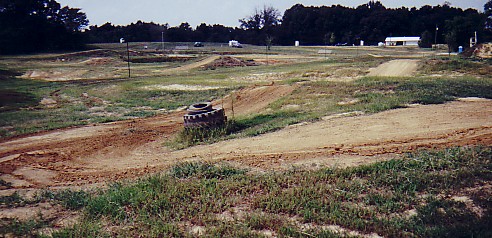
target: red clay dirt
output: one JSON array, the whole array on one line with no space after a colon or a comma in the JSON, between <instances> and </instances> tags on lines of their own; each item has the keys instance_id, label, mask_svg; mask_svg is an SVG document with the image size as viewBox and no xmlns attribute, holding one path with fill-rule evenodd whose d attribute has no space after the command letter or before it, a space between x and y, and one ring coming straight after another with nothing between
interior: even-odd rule
<instances>
[{"instance_id":1,"label":"red clay dirt","mask_svg":"<svg viewBox=\"0 0 492 238\"><path fill-rule=\"evenodd\" d=\"M165 146L182 127L183 111L149 118L72 128L46 132L0 142L0 178L12 184L14 188L39 188L61 186L73 186L112 181L127 178L133 178L151 173L162 171L180 162L201 160L217 162L225 161L260 171L286 169L294 167L347 166L387 159L393 155L421 148L434 148L483 144L488 145L492 144L492 100L480 99L466 99L439 105L418 105L407 108L393 110L371 115L328 117L319 122L294 125L279 131L251 138L236 139L174 151ZM233 94L235 115L248 114L262 111L271 103L294 90L295 86L274 85L246 88ZM230 98L226 98L223 104L229 117L231 112Z\"/></svg>"}]
</instances>

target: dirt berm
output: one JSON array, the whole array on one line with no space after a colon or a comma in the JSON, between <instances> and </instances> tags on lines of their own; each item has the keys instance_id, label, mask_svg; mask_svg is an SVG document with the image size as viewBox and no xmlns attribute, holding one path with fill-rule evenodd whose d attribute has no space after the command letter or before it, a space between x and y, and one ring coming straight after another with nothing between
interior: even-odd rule
<instances>
[{"instance_id":1,"label":"dirt berm","mask_svg":"<svg viewBox=\"0 0 492 238\"><path fill-rule=\"evenodd\" d=\"M174 151L163 145L168 141L182 128L182 116L185 112L177 112L156 117L59 130L4 141L0 143L0 178L13 184L14 188L40 188L50 186L69 186L111 181L124 178L131 178L155 172L162 171L179 162L201 160L217 162L226 161L257 171L289 169L295 166L310 167L331 166L350 166L389 158L395 154L422 148L428 148L483 144L488 145L492 144L492 100L470 98L439 105L419 105L370 115L348 116L332 116L318 122L294 125L276 132L250 138L236 139ZM259 111L278 97L289 93L294 89L290 86L264 86L245 89L237 93L237 106L234 111L239 114L254 107ZM250 100L252 95L258 95L254 100ZM242 97L251 101L241 101ZM225 107L228 114L230 108Z\"/></svg>"}]
</instances>

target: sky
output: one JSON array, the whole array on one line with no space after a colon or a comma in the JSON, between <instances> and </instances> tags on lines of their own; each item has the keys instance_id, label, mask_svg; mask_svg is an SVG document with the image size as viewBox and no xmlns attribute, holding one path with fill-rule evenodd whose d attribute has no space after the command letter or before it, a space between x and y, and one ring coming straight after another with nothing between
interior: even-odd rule
<instances>
[{"instance_id":1,"label":"sky","mask_svg":"<svg viewBox=\"0 0 492 238\"><path fill-rule=\"evenodd\" d=\"M86 13L91 25L102 25L109 22L115 25L127 25L138 21L151 22L162 24L168 23L171 26L177 26L184 22L188 22L194 28L202 23L211 24L219 24L227 26L235 27L240 25L238 20L252 14L255 8L261 8L264 6L272 6L277 9L283 14L285 10L298 3L302 4L305 6L339 5L350 7L355 7L369 2L369 0L57 0L63 6L67 5L72 8L81 8L82 12ZM381 3L388 8L397 8L402 6L409 7L420 7L424 5L442 5L446 0L380 0ZM473 8L483 12L483 7L487 0L447 0L453 6L465 9L469 8Z\"/></svg>"}]
</instances>

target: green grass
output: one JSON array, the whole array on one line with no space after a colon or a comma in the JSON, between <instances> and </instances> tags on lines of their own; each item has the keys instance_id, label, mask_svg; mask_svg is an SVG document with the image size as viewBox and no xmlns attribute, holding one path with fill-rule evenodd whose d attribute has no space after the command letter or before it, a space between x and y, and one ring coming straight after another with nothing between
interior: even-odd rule
<instances>
[{"instance_id":1,"label":"green grass","mask_svg":"<svg viewBox=\"0 0 492 238\"><path fill-rule=\"evenodd\" d=\"M311 121L316 119L313 115L296 112L280 111L269 114L257 114L251 117L243 117L227 121L225 125L214 128L200 128L182 129L173 141L166 144L169 146L176 149L181 149L200 144L208 144L227 139L249 136L254 136L278 130L287 126L304 121Z\"/></svg>"},{"instance_id":2,"label":"green grass","mask_svg":"<svg viewBox=\"0 0 492 238\"><path fill-rule=\"evenodd\" d=\"M324 168L312 171L295 170L254 174L225 164L221 165L199 162L189 162L176 165L166 173L154 175L134 181L115 183L106 188L88 193L77 191L44 192L39 200L63 205L65 209L81 211L83 215L78 223L54 232L51 237L79 237L83 236L108 237L105 226L111 226L112 236L177 237L196 237L197 233L192 232L192 226L202 226L201 237L264 237L267 231L283 237L347 237L350 231L356 231L360 234L376 233L386 237L489 237L492 233L490 192L485 188L492 180L492 147L458 147L440 150L420 151L387 161L347 168ZM2 220L1 234L36 235L39 228L52 226L51 222L41 219L26 221ZM346 229L339 234L322 227L336 225ZM453 196L467 196L473 204L453 200ZM310 224L309 228L303 229L300 224ZM409 215L408 211L414 211L414 215Z\"/></svg>"},{"instance_id":3,"label":"green grass","mask_svg":"<svg viewBox=\"0 0 492 238\"><path fill-rule=\"evenodd\" d=\"M236 124L239 132L249 136L253 136L278 129L299 122L316 120L325 115L354 111L361 111L367 113L374 113L386 110L405 107L409 104L417 103L426 104L436 104L454 100L460 97L476 97L492 99L492 82L488 79L479 79L471 77L463 77L455 79L435 78L363 78L354 82L345 83L337 82L309 82L304 84L305 86L296 90L293 94L281 99L280 103L271 105L272 113L256 115L248 118L238 118ZM281 111L281 105L295 104L300 106L299 111ZM358 99L354 104L342 105L338 103L348 99Z\"/></svg>"},{"instance_id":4,"label":"green grass","mask_svg":"<svg viewBox=\"0 0 492 238\"><path fill-rule=\"evenodd\" d=\"M297 90L291 95L284 99L283 104L296 104L301 106L301 112L310 112L314 115L327 115L341 112L352 111L361 111L369 113L379 112L390 109L404 107L408 104L414 103L431 104L443 103L449 101L454 100L459 97L471 97L492 98L492 81L489 79L484 79L472 77L462 77L450 79L446 78L427 78L423 77L413 78L402 78L366 77L352 82L331 82L327 81L313 82L305 82L302 87ZM359 99L355 103L342 105L337 103L352 99ZM280 106L272 108L279 111Z\"/></svg>"},{"instance_id":5,"label":"green grass","mask_svg":"<svg viewBox=\"0 0 492 238\"><path fill-rule=\"evenodd\" d=\"M55 192L49 190L45 190L38 195L37 200L40 201L51 201L55 203L59 203L60 204L67 209L72 210L77 210L83 208L86 204L89 197L88 193L84 191L63 190Z\"/></svg>"},{"instance_id":6,"label":"green grass","mask_svg":"<svg viewBox=\"0 0 492 238\"><path fill-rule=\"evenodd\" d=\"M281 129L290 125L302 122L319 120L323 116L347 112L359 111L365 113L375 113L387 110L406 107L407 105L416 103L423 104L439 104L454 100L461 97L476 97L492 99L492 81L486 78L460 77L451 79L445 78L427 78L423 77L413 78L375 77L366 77L352 82L333 82L327 81L305 82L290 95L280 98L269 106L270 111L252 115L239 117L230 120L226 127L216 130L182 130L175 141L169 144L172 147L180 149L202 143L212 143L226 139L249 136L255 136ZM283 109L283 105L298 105L297 109ZM348 100L356 100L353 104L339 104Z\"/></svg>"},{"instance_id":7,"label":"green grass","mask_svg":"<svg viewBox=\"0 0 492 238\"><path fill-rule=\"evenodd\" d=\"M175 165L171 170L171 176L178 178L197 178L214 179L212 178L218 179L230 177L236 175L241 175L245 174L246 170L239 169L232 167L228 165L218 166L209 163L191 162L186 162L181 164Z\"/></svg>"},{"instance_id":8,"label":"green grass","mask_svg":"<svg viewBox=\"0 0 492 238\"><path fill-rule=\"evenodd\" d=\"M0 187L6 188L10 188L12 187L12 183L6 181L2 179L0 179Z\"/></svg>"},{"instance_id":9,"label":"green grass","mask_svg":"<svg viewBox=\"0 0 492 238\"><path fill-rule=\"evenodd\" d=\"M10 195L0 197L0 206L5 207L13 207L24 206L26 203L26 201L16 192Z\"/></svg>"},{"instance_id":10,"label":"green grass","mask_svg":"<svg viewBox=\"0 0 492 238\"><path fill-rule=\"evenodd\" d=\"M63 228L54 232L50 235L42 236L40 237L63 238L70 238L81 237L79 238L88 237L96 237L100 238L105 237L112 237L109 233L103 230L101 225L92 221L85 221L80 223L79 223L69 227Z\"/></svg>"},{"instance_id":11,"label":"green grass","mask_svg":"<svg viewBox=\"0 0 492 238\"><path fill-rule=\"evenodd\" d=\"M0 220L0 235L11 234L15 237L37 237L37 230L46 227L50 224L42 219L31 219L26 221L14 220Z\"/></svg>"},{"instance_id":12,"label":"green grass","mask_svg":"<svg viewBox=\"0 0 492 238\"><path fill-rule=\"evenodd\" d=\"M29 80L13 79L11 75L4 73L4 77L0 82L2 89L2 95L5 99L0 106L0 136L5 137L72 126L121 120L137 117L145 117L152 116L162 113L161 109L171 110L200 101L207 101L223 97L230 89L222 89L199 91L144 90L140 88L151 81L135 80L131 81L93 82L62 82L54 83ZM50 98L57 102L52 109L39 104L42 98ZM91 108L98 107L98 113L92 113ZM114 91L108 93L108 88Z\"/></svg>"},{"instance_id":13,"label":"green grass","mask_svg":"<svg viewBox=\"0 0 492 238\"><path fill-rule=\"evenodd\" d=\"M167 146L177 149L183 149L192 146L204 143L213 143L224 138L235 131L235 121L229 120L223 125L217 125L219 126L200 128L202 127L192 128L184 128L179 132L174 140L166 143Z\"/></svg>"},{"instance_id":14,"label":"green grass","mask_svg":"<svg viewBox=\"0 0 492 238\"><path fill-rule=\"evenodd\" d=\"M272 113L264 114L260 114L249 117L238 118L235 124L233 131L238 133L242 136L255 136L269 132L275 131L285 127L289 125L295 124L304 121L311 121L317 119L315 114L314 116L310 113L296 112L290 111L278 111Z\"/></svg>"},{"instance_id":15,"label":"green grass","mask_svg":"<svg viewBox=\"0 0 492 238\"><path fill-rule=\"evenodd\" d=\"M255 75L278 74L277 84L300 84L299 88L292 94L280 99L271 105L269 111L234 119L237 127L226 134L235 134L209 140L209 143L226 138L242 136L253 136L273 131L295 123L317 120L323 116L352 111L362 111L368 113L403 107L410 103L433 104L453 100L457 97L473 96L491 98L491 86L489 74L480 74L477 78L472 71L484 71L490 68L486 63L457 59L444 60L424 64L420 76L411 78L386 78L382 77L364 78L350 82L335 82L326 80L326 75L336 75L339 69L363 73L365 69L375 66L388 58L375 58L364 55L354 58L355 49L349 49L340 56L334 55L328 59L318 60L300 58L297 63L253 67L221 68L214 70L196 69L164 75L157 75L153 72L167 66L156 64L135 64L135 71L141 75L130 79L121 78L59 82L47 82L36 80L23 80L14 77L28 70L84 69L87 65L75 63L81 62L89 56L78 56L73 59L74 63L65 63L55 62L56 58L61 56L38 56L3 59L0 65L0 85L2 98L0 108L0 137L7 137L34 132L65 127L153 116L163 113L162 109L171 110L197 102L219 99L236 89L253 84L258 83ZM159 87L172 84L219 86L219 89L199 91L184 91L166 90ZM275 47L273 54L299 53L308 56L316 55L317 48ZM470 76L452 77L447 76L428 78L424 74L457 71ZM57 103L53 108L48 108L38 103L44 98L54 99ZM261 48L254 47L237 52L264 52ZM300 105L298 110L283 110L284 105ZM340 105L340 102L358 99L356 103ZM107 67L112 68L124 63L118 61ZM141 47L143 43L135 43L135 47ZM270 79L266 78L262 83L270 83ZM98 68L93 71L107 70L111 69ZM101 45L108 48L120 46ZM366 53L375 51L368 49Z\"/></svg>"},{"instance_id":16,"label":"green grass","mask_svg":"<svg viewBox=\"0 0 492 238\"><path fill-rule=\"evenodd\" d=\"M424 73L451 73L456 72L484 76L490 75L492 71L492 68L489 61L485 60L484 62L478 62L467 59L459 58L452 58L448 59L434 60L428 60L424 65L422 69Z\"/></svg>"}]
</instances>

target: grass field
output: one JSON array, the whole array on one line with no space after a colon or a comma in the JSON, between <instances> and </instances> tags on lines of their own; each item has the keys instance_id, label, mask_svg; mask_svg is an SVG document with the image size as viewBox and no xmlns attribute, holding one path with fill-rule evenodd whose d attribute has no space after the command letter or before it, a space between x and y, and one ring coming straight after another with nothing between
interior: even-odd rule
<instances>
[{"instance_id":1,"label":"grass field","mask_svg":"<svg viewBox=\"0 0 492 238\"><path fill-rule=\"evenodd\" d=\"M338 237L481 237L492 237L491 168L492 148L488 145L469 146L416 151L382 162L344 168L326 167L307 170L295 167L285 171L254 171L227 163L189 162L179 163L170 169L133 180L124 180L88 189L75 188L38 190L31 196L16 192L0 197L0 210L46 207L56 211L57 217L45 217L41 212L30 219L0 218L0 236L9 235L16 237ZM317 121L327 116L349 114L371 114L416 104L440 104L463 97L492 98L492 67L489 61L474 61L457 57L439 57L426 50L398 48L352 47L332 47L333 53L326 56L316 52L324 47L275 47L266 56L264 47L248 46L242 49L232 49L220 44L209 44L204 47L179 51L164 59L163 52L143 51L144 44L150 49L160 47L159 43L132 43L131 47L133 78L127 78L126 47L118 44L103 44L93 46L103 48L96 51L28 56L0 57L0 140L6 141L14 137L61 128L164 115L201 101L220 100L242 88L266 85L296 85L294 92L279 98L259 112L238 116L229 121L228 127L206 134L191 134L181 131L175 140L163 145L178 149L230 139L256 136L278 130L293 124ZM406 77L366 77L369 69L396 58L420 59L420 65L415 75ZM200 66L199 62L218 54L231 55L239 59L257 62L259 66L241 67L220 67L211 71ZM0 178L0 188L5 191L13 189L13 185ZM189 43L165 44L169 52L175 47ZM59 216L72 217L71 221L60 224ZM198 66L180 70L191 63Z\"/></svg>"},{"instance_id":2,"label":"grass field","mask_svg":"<svg viewBox=\"0 0 492 238\"><path fill-rule=\"evenodd\" d=\"M490 190L486 189L492 181L491 164L492 148L488 147L454 148L435 151L422 151L384 162L349 168L328 168L312 171L298 171L294 169L286 172L256 174L224 164L218 165L197 162L180 164L165 173L154 175L131 182L113 183L106 189L87 191L64 190L55 192L47 190L39 194L32 200L25 200L15 195L2 198L2 206L20 207L33 203L46 202L57 204L68 210L80 211L82 219L68 228L49 230L50 237L109 237L113 236L174 237L265 237L272 235L283 237L356 237L366 234L377 234L384 237L486 237L492 235ZM53 226L49 221L39 217L32 220L1 222L2 233L12 233L17 236L36 236L40 228Z\"/></svg>"},{"instance_id":3,"label":"grass field","mask_svg":"<svg viewBox=\"0 0 492 238\"><path fill-rule=\"evenodd\" d=\"M339 50L338 55L331 55L327 60L315 54L316 48L275 47L270 54L294 57L282 64L256 67L222 68L215 70L194 69L183 72L169 72L159 76L151 72L168 66L164 63L140 63L132 64L135 71L147 72L130 79L118 78L102 78L49 82L37 80L14 78L28 70L45 70L72 71L80 68L91 70L92 65L80 64L86 61L88 56L48 56L5 58L0 61L0 85L2 89L2 105L0 105L0 136L7 137L51 129L151 116L164 113L200 101L219 99L236 89L250 85L271 83L271 77L262 77L261 75L274 75L273 80L279 84L289 84L303 82L301 87L293 94L272 105L273 112L241 119L238 123L251 129L244 134L253 135L277 129L289 124L312 120L335 113L352 111L375 112L404 106L409 103L441 103L457 97L473 96L490 98L491 84L488 78L490 67L486 64L455 59L440 61L430 66L426 64L420 76L411 78L360 78L364 71L398 55L389 55L385 58L362 57L348 58L347 55L354 57L354 49ZM125 62L115 60L119 57L116 51L109 55L116 58L110 65L94 66L93 72L104 76L114 70L125 72ZM444 75L466 69L470 68L477 72L477 76L462 75L451 77L427 77L426 75L438 73ZM163 88L174 84L187 85L199 87L211 87L215 89L195 91L183 91ZM279 110L286 105L299 105L295 112ZM261 53L262 47L250 49L247 53ZM238 51L233 53L245 55L246 49L233 49ZM340 105L340 102L356 100L356 103ZM232 49L225 47L212 47L223 51ZM70 59L68 63L59 61L60 57ZM350 78L344 81L333 81L340 77ZM271 125L271 120L279 121L278 125ZM112 50L113 45L101 45ZM249 75L260 75L252 80Z\"/></svg>"}]
</instances>

